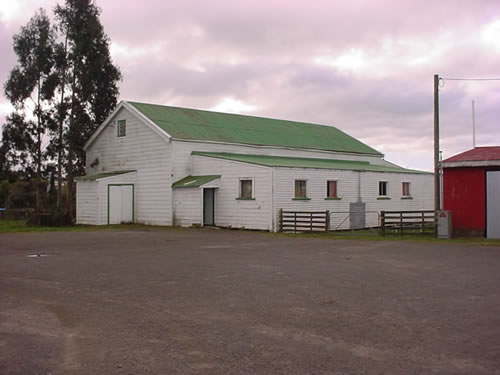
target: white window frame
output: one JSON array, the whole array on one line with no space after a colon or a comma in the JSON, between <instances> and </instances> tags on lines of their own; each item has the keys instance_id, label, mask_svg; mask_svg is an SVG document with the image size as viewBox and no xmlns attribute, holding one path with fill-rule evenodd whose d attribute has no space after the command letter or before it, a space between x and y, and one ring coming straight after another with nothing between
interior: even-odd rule
<instances>
[{"instance_id":1,"label":"white window frame","mask_svg":"<svg viewBox=\"0 0 500 375\"><path fill-rule=\"evenodd\" d=\"M327 179L326 195L326 199L338 199L339 197L339 182L338 180L330 179L328 181ZM335 182L335 196L330 196L329 191L330 186L330 182Z\"/></svg>"},{"instance_id":2,"label":"white window frame","mask_svg":"<svg viewBox=\"0 0 500 375\"><path fill-rule=\"evenodd\" d=\"M255 182L253 177L240 177L238 181L238 198L236 199L243 200L254 200L255 198ZM250 181L251 183L251 197L243 197L242 184L243 181Z\"/></svg>"},{"instance_id":3,"label":"white window frame","mask_svg":"<svg viewBox=\"0 0 500 375\"><path fill-rule=\"evenodd\" d=\"M298 179L294 179L294 199L301 200L301 199L305 200L309 199L307 195L308 188L307 187L308 180L307 179L299 178ZM305 184L304 192L304 196L297 196L297 182L299 181L303 181Z\"/></svg>"},{"instance_id":4,"label":"white window frame","mask_svg":"<svg viewBox=\"0 0 500 375\"><path fill-rule=\"evenodd\" d=\"M411 197L411 183L407 181L403 181L405 182L402 182L402 197ZM408 187L408 194L405 195L404 192L405 188L404 190L404 187L406 183Z\"/></svg>"},{"instance_id":5,"label":"white window frame","mask_svg":"<svg viewBox=\"0 0 500 375\"><path fill-rule=\"evenodd\" d=\"M126 137L127 129L126 119L122 119L117 121L117 137L121 138L122 137ZM121 131L123 125L123 135Z\"/></svg>"},{"instance_id":6,"label":"white window frame","mask_svg":"<svg viewBox=\"0 0 500 375\"><path fill-rule=\"evenodd\" d=\"M379 181L378 186L378 196L381 197L389 197L389 181L385 181L381 180L383 181ZM385 194L381 194L382 192L382 184L385 184Z\"/></svg>"}]
</instances>

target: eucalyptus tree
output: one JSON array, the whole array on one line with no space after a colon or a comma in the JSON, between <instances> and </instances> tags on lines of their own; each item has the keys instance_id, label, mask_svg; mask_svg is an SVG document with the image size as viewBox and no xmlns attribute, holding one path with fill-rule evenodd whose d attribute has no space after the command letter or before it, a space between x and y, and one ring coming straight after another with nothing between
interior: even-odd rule
<instances>
[{"instance_id":1,"label":"eucalyptus tree","mask_svg":"<svg viewBox=\"0 0 500 375\"><path fill-rule=\"evenodd\" d=\"M26 142L13 143L10 147L14 147L14 151L24 154L27 160L31 159L35 167L35 208L38 213L42 208L42 204L40 192L41 186L41 177L44 158L44 138L52 118L53 100L55 90L58 80L54 65L54 60L53 56L55 39L55 33L44 10L40 9L35 14L13 39L13 47L17 57L17 64L11 71L7 80L4 85L5 94L15 108L16 113L11 115L6 125L11 137L18 138L27 137Z\"/></svg>"},{"instance_id":2,"label":"eucalyptus tree","mask_svg":"<svg viewBox=\"0 0 500 375\"><path fill-rule=\"evenodd\" d=\"M116 106L119 93L118 88L118 82L121 78L120 69L113 64L109 50L110 41L104 30L99 18L101 10L91 0L66 0L63 5L58 5L55 9L59 31L63 34L64 46L59 48L64 57L60 65L62 70L60 82L61 98L58 111L61 129L66 124L64 134L64 145L66 152L66 173L68 188L68 211L73 216L74 185L73 181L74 175L85 174L85 154L83 148L85 143L96 129L106 118Z\"/></svg>"}]
</instances>

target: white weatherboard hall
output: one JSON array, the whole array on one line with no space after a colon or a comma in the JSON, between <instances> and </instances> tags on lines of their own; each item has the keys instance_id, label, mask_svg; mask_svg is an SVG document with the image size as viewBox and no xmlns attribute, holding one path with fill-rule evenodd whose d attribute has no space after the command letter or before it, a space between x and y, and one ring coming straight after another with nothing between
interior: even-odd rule
<instances>
[{"instance_id":1,"label":"white weatherboard hall","mask_svg":"<svg viewBox=\"0 0 500 375\"><path fill-rule=\"evenodd\" d=\"M132 222L159 225L203 226L208 225L277 231L279 209L299 211L330 211L332 216L331 229L342 229L377 225L378 213L382 210L430 210L433 206L433 176L429 173L405 169L384 160L382 154L334 127L288 121L132 102L122 101L110 116L96 131L85 146L87 174L77 180L77 223L99 225ZM348 213L353 211L359 212L355 223Z\"/></svg>"}]
</instances>

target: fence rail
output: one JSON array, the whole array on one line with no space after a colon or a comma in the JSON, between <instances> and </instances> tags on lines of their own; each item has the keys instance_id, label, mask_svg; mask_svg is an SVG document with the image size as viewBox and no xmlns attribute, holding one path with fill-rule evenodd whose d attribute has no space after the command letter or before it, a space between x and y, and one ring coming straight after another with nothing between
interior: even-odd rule
<instances>
[{"instance_id":1,"label":"fence rail","mask_svg":"<svg viewBox=\"0 0 500 375\"><path fill-rule=\"evenodd\" d=\"M380 222L380 234L384 235L389 232L396 232L401 234L406 233L435 233L436 227L436 222L435 211L431 210L424 210L420 211L381 211Z\"/></svg>"},{"instance_id":2,"label":"fence rail","mask_svg":"<svg viewBox=\"0 0 500 375\"><path fill-rule=\"evenodd\" d=\"M293 232L295 233L300 232L328 231L330 223L330 214L328 210L324 211L285 211L280 208L279 215L279 232Z\"/></svg>"},{"instance_id":3,"label":"fence rail","mask_svg":"<svg viewBox=\"0 0 500 375\"><path fill-rule=\"evenodd\" d=\"M358 211L330 211L330 231L342 231L351 230L369 229L373 230L375 227L377 231L380 226L380 211L373 211L367 210L362 212ZM361 226L351 226L351 217L359 215L363 215L365 219L364 220L365 225Z\"/></svg>"},{"instance_id":4,"label":"fence rail","mask_svg":"<svg viewBox=\"0 0 500 375\"><path fill-rule=\"evenodd\" d=\"M32 209L4 209L0 210L0 220L24 220L28 218L30 214L35 210Z\"/></svg>"}]
</instances>

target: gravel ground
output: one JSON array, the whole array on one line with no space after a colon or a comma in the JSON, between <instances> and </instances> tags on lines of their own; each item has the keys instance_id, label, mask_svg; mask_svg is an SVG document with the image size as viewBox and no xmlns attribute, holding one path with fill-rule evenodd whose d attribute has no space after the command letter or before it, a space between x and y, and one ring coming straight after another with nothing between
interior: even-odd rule
<instances>
[{"instance_id":1,"label":"gravel ground","mask_svg":"<svg viewBox=\"0 0 500 375\"><path fill-rule=\"evenodd\" d=\"M0 234L0 374L446 374L500 374L500 247L489 247L396 241L341 241L313 238L280 237L262 233L218 230L151 230Z\"/></svg>"}]
</instances>

